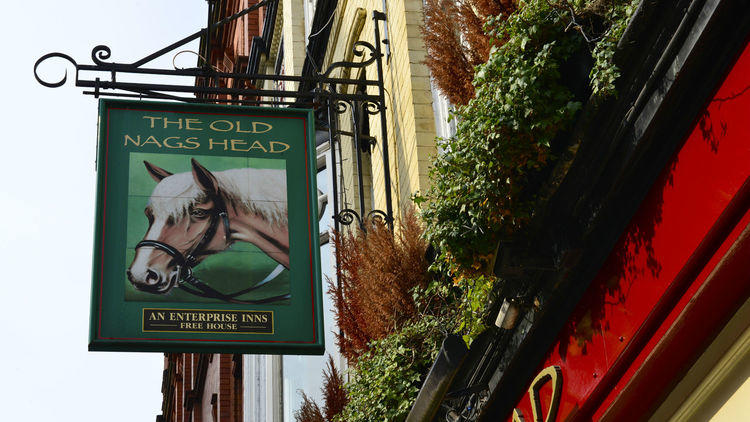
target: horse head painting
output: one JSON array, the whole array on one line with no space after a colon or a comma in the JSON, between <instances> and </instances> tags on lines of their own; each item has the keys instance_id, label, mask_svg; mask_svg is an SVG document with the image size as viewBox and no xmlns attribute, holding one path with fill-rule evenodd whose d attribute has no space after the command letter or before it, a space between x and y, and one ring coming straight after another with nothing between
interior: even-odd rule
<instances>
[{"instance_id":1,"label":"horse head painting","mask_svg":"<svg viewBox=\"0 0 750 422\"><path fill-rule=\"evenodd\" d=\"M286 171L281 169L241 168L212 172L191 157L192 171L174 174L146 161L144 163L148 174L157 182L145 211L149 225L143 240L137 244L134 258L126 272L130 282L137 290L164 295L178 285L192 294L229 301L242 302L232 299L253 289L252 288L231 294L222 294L192 276L192 269L210 255L222 252L236 242L250 242L279 264L278 270L289 269L289 231L286 180ZM319 201L319 209L322 213L325 203Z\"/></svg>"}]
</instances>

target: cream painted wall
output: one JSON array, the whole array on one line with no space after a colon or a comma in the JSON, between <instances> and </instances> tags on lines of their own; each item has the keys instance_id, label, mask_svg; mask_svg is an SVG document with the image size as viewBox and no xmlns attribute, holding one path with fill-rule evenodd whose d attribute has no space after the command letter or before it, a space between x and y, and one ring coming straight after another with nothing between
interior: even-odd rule
<instances>
[{"instance_id":1,"label":"cream painted wall","mask_svg":"<svg viewBox=\"0 0 750 422\"><path fill-rule=\"evenodd\" d=\"M284 56L283 60L284 62L285 74L292 75L301 75L305 56L305 48L306 42L305 33L304 0L282 0L282 5ZM296 83L289 82L285 88L288 91L297 89Z\"/></svg>"},{"instance_id":2,"label":"cream painted wall","mask_svg":"<svg viewBox=\"0 0 750 422\"><path fill-rule=\"evenodd\" d=\"M651 422L668 421L672 422L695 421L733 422L750 420L750 300L748 300L735 314L668 396L650 418Z\"/></svg>"},{"instance_id":3,"label":"cream painted wall","mask_svg":"<svg viewBox=\"0 0 750 422\"><path fill-rule=\"evenodd\" d=\"M391 55L384 63L384 79L386 91L388 142L394 214L398 214L412 204L410 197L415 193L426 189L429 182L427 175L431 156L436 153L433 101L428 70L424 64L425 49L419 28L422 22L422 0L387 0L387 31L389 38ZM348 58L348 48L356 39L374 43L373 10L383 10L382 0L343 0L339 5L330 37L326 60L328 64ZM366 182L364 197L368 205L381 210L385 209L385 191L382 158L382 148L380 119L374 116L370 119L370 134L378 138L378 144L372 154L370 173L371 181ZM348 144L350 139L343 137L342 150L344 185L349 203L357 204L358 196L355 186L356 177L353 150ZM365 17L361 32L353 33L353 28L357 29L363 10ZM368 78L376 78L375 69L371 65L368 69ZM349 122L342 120L341 125L344 130L350 128ZM369 92L376 95L376 89L371 87ZM381 37L385 33L381 22Z\"/></svg>"},{"instance_id":4,"label":"cream painted wall","mask_svg":"<svg viewBox=\"0 0 750 422\"><path fill-rule=\"evenodd\" d=\"M719 410L711 419L712 422L733 422L750 420L750 377L746 377L744 382L724 404Z\"/></svg>"}]
</instances>

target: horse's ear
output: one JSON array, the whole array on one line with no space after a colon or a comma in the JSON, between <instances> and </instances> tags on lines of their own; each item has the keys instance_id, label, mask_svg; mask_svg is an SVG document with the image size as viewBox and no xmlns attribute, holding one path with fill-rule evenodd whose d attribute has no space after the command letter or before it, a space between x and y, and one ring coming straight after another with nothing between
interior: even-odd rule
<instances>
[{"instance_id":1,"label":"horse's ear","mask_svg":"<svg viewBox=\"0 0 750 422\"><path fill-rule=\"evenodd\" d=\"M167 171L144 160L144 164L147 170L150 175L156 182L160 182L163 179L173 174L173 173Z\"/></svg>"},{"instance_id":2,"label":"horse's ear","mask_svg":"<svg viewBox=\"0 0 750 422\"><path fill-rule=\"evenodd\" d=\"M198 186L205 192L209 194L217 194L219 190L218 181L214 175L207 169L200 164L193 158L191 158L192 170L193 176Z\"/></svg>"}]
</instances>

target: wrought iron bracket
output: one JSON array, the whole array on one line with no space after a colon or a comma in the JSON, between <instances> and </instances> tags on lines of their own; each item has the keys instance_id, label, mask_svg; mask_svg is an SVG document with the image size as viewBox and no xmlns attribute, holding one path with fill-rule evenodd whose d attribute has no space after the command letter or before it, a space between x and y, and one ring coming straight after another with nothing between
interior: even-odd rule
<instances>
[{"instance_id":1,"label":"wrought iron bracket","mask_svg":"<svg viewBox=\"0 0 750 422\"><path fill-rule=\"evenodd\" d=\"M34 76L41 85L52 88L63 86L68 80L67 68L61 79L54 81L45 80L39 73L40 66L50 59L62 59L72 64L75 71L75 86L92 89L82 93L96 97L125 97L145 99L163 99L187 102L229 102L251 105L264 105L284 103L279 101L264 101L260 97L267 97L302 100L308 103L322 102L331 97L326 91L308 92L265 90L254 87L246 88L228 88L220 86L220 80L252 81L263 80L295 82L312 82L318 84L359 85L378 86L378 81L330 77L335 68L364 68L380 59L381 54L369 43L359 42L354 45L354 57L365 59L359 62L338 62L333 64L322 74L311 76L253 74L240 72L221 72L211 68L205 59L202 67L168 69L145 67L150 63L201 37L206 37L207 50L205 54L210 57L211 33L238 18L278 0L264 0L208 26L132 63L123 63L108 61L112 56L112 49L105 45L96 45L91 52L92 64L79 64L69 55L58 52L48 53L39 58L34 65ZM205 86L194 84L163 84L126 81L128 75L141 75L190 77L210 82ZM344 100L378 102L378 95L336 93L335 98ZM231 97L230 99L212 98L201 98L210 95Z\"/></svg>"},{"instance_id":2,"label":"wrought iron bracket","mask_svg":"<svg viewBox=\"0 0 750 422\"><path fill-rule=\"evenodd\" d=\"M333 175L337 173L335 147L341 135L351 135L357 151L359 202L358 212L350 208L339 209L336 183L333 184L334 222L338 230L339 224L350 225L356 220L360 228L366 229L368 221L382 221L392 228L393 220L386 107L381 44L386 45L388 40L381 40L380 25L386 18L382 12L373 12L375 44L362 41L354 42L352 49L354 60L334 62L325 70L309 76L262 74L217 71L210 66L212 33L226 24L262 7L267 6L279 0L264 0L214 23L208 22L206 27L132 63L111 62L112 49L105 45L96 45L91 52L92 64L80 64L67 54L55 52L42 55L34 64L34 76L41 85L52 88L63 86L68 80L67 68L61 79L50 81L40 77L39 70L41 65L50 59L62 59L72 64L75 71L75 86L85 88L83 94L97 97L116 97L170 100L195 103L230 103L244 105L304 106L327 111ZM381 139L380 146L384 168L385 210L367 211L362 197L363 189L361 154L376 145L375 138L362 131L357 122L361 118L376 117L380 117ZM202 66L168 69L145 67L150 63L201 37L205 37L206 51ZM196 84L171 84L127 81L128 77L136 75L194 77ZM252 85L253 81L295 82L300 86L305 82L314 87L310 90L289 91L262 89ZM377 78L372 79L364 78L335 77L337 69L362 70L371 66L375 66ZM353 128L351 132L335 131L337 116L351 112ZM234 80L237 87L222 86L221 80ZM350 86L360 87L354 93L348 92ZM209 12L215 1L209 0ZM355 73L340 72L345 75Z\"/></svg>"}]
</instances>

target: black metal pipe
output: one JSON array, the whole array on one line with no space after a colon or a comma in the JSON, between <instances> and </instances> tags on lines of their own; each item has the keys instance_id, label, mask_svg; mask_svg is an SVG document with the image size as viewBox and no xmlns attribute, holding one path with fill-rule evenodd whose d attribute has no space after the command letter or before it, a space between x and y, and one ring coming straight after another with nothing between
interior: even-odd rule
<instances>
[{"instance_id":1,"label":"black metal pipe","mask_svg":"<svg viewBox=\"0 0 750 422\"><path fill-rule=\"evenodd\" d=\"M336 236L339 236L339 224L338 217L339 211L337 182L338 180L338 169L336 161L336 143L334 137L334 132L333 127L335 123L334 117L334 113L332 113L332 107L331 99L328 99L327 104L328 121L329 123L328 128L331 156L330 170L332 173L331 178L332 182L333 208L334 229L336 233ZM338 265L339 261L338 256L338 249L336 252L337 276L338 274Z\"/></svg>"},{"instance_id":2,"label":"black metal pipe","mask_svg":"<svg viewBox=\"0 0 750 422\"><path fill-rule=\"evenodd\" d=\"M318 97L328 97L333 95L326 93L287 91L231 88L189 86L165 84L151 84L124 82L117 82L104 81L98 80L77 80L76 86L87 88L120 90L141 92L144 91L166 91L184 93L219 94L253 96L281 97L290 98L305 98L312 99ZM364 94L335 94L336 99L351 101L373 101L378 99L376 97ZM100 95L108 95L105 93L99 92Z\"/></svg>"},{"instance_id":3,"label":"black metal pipe","mask_svg":"<svg viewBox=\"0 0 750 422\"><path fill-rule=\"evenodd\" d=\"M366 214L365 209L364 192L363 173L361 151L360 131L359 124L359 104L352 102L349 103L352 127L354 137L353 137L355 148L358 182L358 190L360 215L363 219ZM364 224L364 220L360 223Z\"/></svg>"},{"instance_id":4,"label":"black metal pipe","mask_svg":"<svg viewBox=\"0 0 750 422\"><path fill-rule=\"evenodd\" d=\"M198 68L176 69L168 69L146 68L136 67L132 64L103 62L104 66L97 64L96 65L84 64L76 65L77 70L83 72L115 72L139 74L148 74L174 76L197 77L217 76L221 78L231 79L250 80L256 79L261 80L287 81L298 82L317 82L322 80L326 84L330 83L341 84L377 86L379 81L373 80L365 80L342 78L288 75L222 72L216 72L212 71L208 75L204 69Z\"/></svg>"},{"instance_id":5,"label":"black metal pipe","mask_svg":"<svg viewBox=\"0 0 750 422\"><path fill-rule=\"evenodd\" d=\"M391 183L387 133L387 120L385 112L386 108L385 101L385 93L382 62L382 56L380 33L378 21L385 20L385 14L377 11L373 11L373 20L375 24L375 43L377 58L376 62L378 87L378 103L381 107L380 112L382 143L382 151L383 157L386 210L388 226L393 230L393 213L391 193Z\"/></svg>"},{"instance_id":6,"label":"black metal pipe","mask_svg":"<svg viewBox=\"0 0 750 422\"><path fill-rule=\"evenodd\" d=\"M430 370L407 417L406 422L424 422L431 421L436 414L455 376L469 352L468 348L460 335L454 334L448 334L443 342L437 357Z\"/></svg>"},{"instance_id":7,"label":"black metal pipe","mask_svg":"<svg viewBox=\"0 0 750 422\"><path fill-rule=\"evenodd\" d=\"M203 67L206 71L210 69L211 53L212 52L211 43L212 30L214 29L211 24L211 18L215 8L215 0L207 0L208 6L207 21L207 25L205 29L201 32L205 31L206 47L206 51L204 55L204 60ZM151 56L163 54L167 52L163 49L159 51L151 55Z\"/></svg>"}]
</instances>

